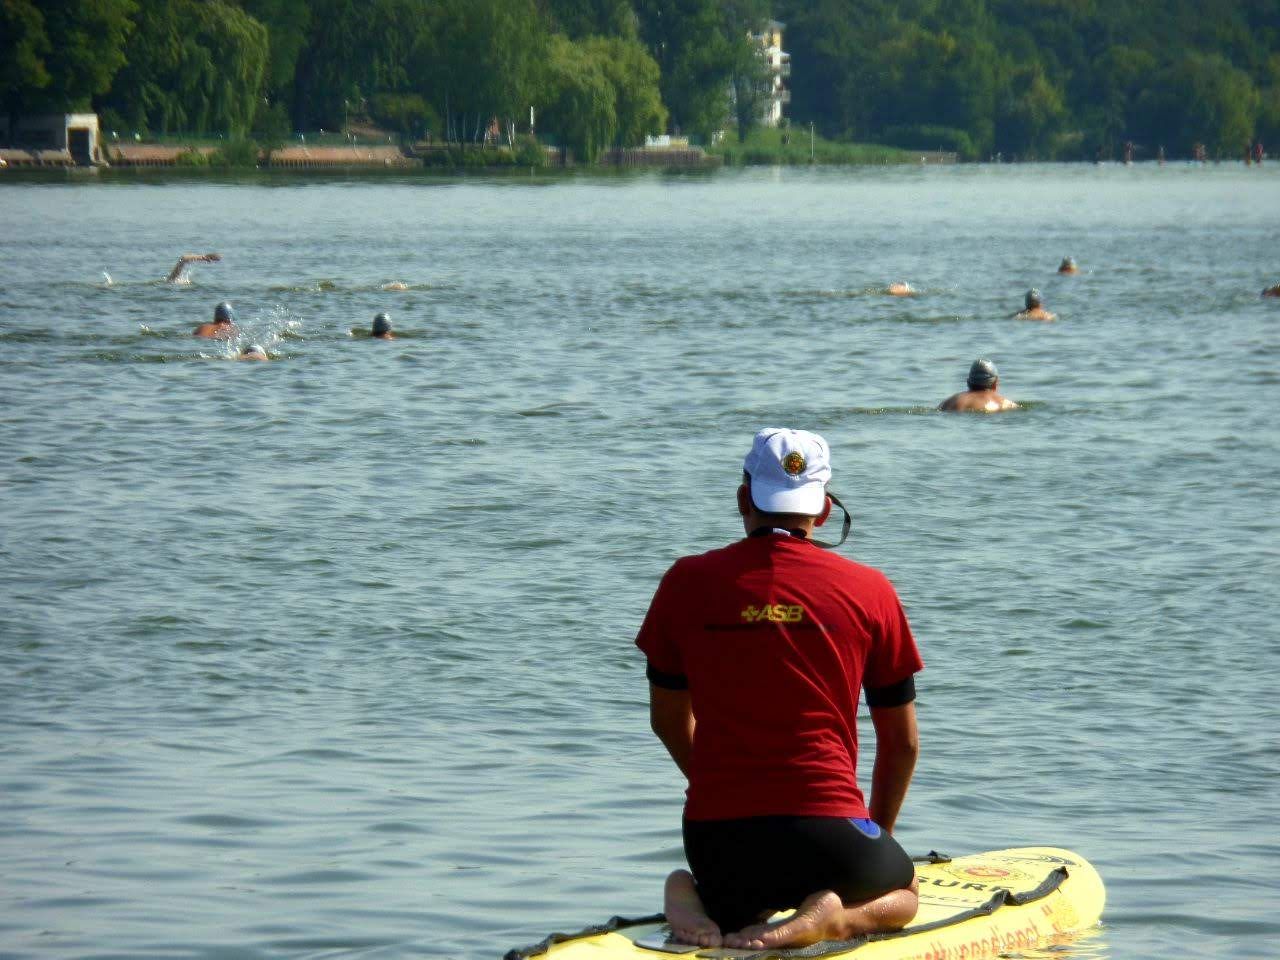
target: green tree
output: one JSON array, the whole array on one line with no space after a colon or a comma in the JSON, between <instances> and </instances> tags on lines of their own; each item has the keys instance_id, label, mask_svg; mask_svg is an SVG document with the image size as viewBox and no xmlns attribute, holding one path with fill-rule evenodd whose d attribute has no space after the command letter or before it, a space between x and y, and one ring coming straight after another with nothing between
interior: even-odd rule
<instances>
[{"instance_id":1,"label":"green tree","mask_svg":"<svg viewBox=\"0 0 1280 960\"><path fill-rule=\"evenodd\" d=\"M155 0L144 5L127 48L128 66L119 73L109 95L101 99L101 106L114 110L137 128L223 133L235 138L246 135L258 111L268 58L267 29L238 7L219 0Z\"/></svg>"},{"instance_id":2,"label":"green tree","mask_svg":"<svg viewBox=\"0 0 1280 960\"><path fill-rule=\"evenodd\" d=\"M26 101L48 86L51 80L44 59L50 48L42 14L31 0L0 0L0 106L9 114L17 113Z\"/></svg>"},{"instance_id":3,"label":"green tree","mask_svg":"<svg viewBox=\"0 0 1280 960\"><path fill-rule=\"evenodd\" d=\"M51 48L46 61L50 73L49 102L56 107L82 108L88 106L91 98L108 90L116 73L125 63L125 44L133 28L131 17L138 8L133 0L41 0Z\"/></svg>"},{"instance_id":4,"label":"green tree","mask_svg":"<svg viewBox=\"0 0 1280 960\"><path fill-rule=\"evenodd\" d=\"M759 39L768 20L766 3L761 0L725 0L722 9L731 56L730 71L731 104L739 143L744 143L751 129L758 127L767 99L772 93L773 75L766 59L765 48Z\"/></svg>"},{"instance_id":5,"label":"green tree","mask_svg":"<svg viewBox=\"0 0 1280 960\"><path fill-rule=\"evenodd\" d=\"M379 93L415 93L414 64L426 60L421 51L428 46L440 4L423 0L313 0L311 12L312 27L306 45L299 54L295 82L294 119L301 128L343 129L352 115L365 112L367 98Z\"/></svg>"},{"instance_id":6,"label":"green tree","mask_svg":"<svg viewBox=\"0 0 1280 960\"><path fill-rule=\"evenodd\" d=\"M616 93L599 57L586 47L575 43L562 35L553 35L548 42L544 93L545 101L540 128L554 131L579 162L592 162L600 150L611 143L617 130Z\"/></svg>"},{"instance_id":7,"label":"green tree","mask_svg":"<svg viewBox=\"0 0 1280 960\"><path fill-rule=\"evenodd\" d=\"M1157 59L1150 51L1120 44L1108 47L1095 57L1088 72L1091 82L1083 93L1085 103L1080 111L1097 139L1104 144L1110 144L1127 138L1127 132L1133 124L1133 115L1137 99L1145 84L1157 70Z\"/></svg>"},{"instance_id":8,"label":"green tree","mask_svg":"<svg viewBox=\"0 0 1280 960\"><path fill-rule=\"evenodd\" d=\"M1259 92L1260 98L1257 134L1264 142L1275 146L1280 144L1280 54L1273 54L1269 59L1263 82L1265 86Z\"/></svg>"},{"instance_id":9,"label":"green tree","mask_svg":"<svg viewBox=\"0 0 1280 960\"><path fill-rule=\"evenodd\" d=\"M78 110L88 108L91 98L108 90L117 72L125 63L124 45L133 27L131 16L137 8L133 0L42 0L35 9L25 0L4 0L0 23L4 25L0 49L7 53L3 70L5 95L11 110Z\"/></svg>"},{"instance_id":10,"label":"green tree","mask_svg":"<svg viewBox=\"0 0 1280 960\"><path fill-rule=\"evenodd\" d=\"M595 61L612 87L614 104L615 130L613 141L617 146L630 147L642 145L646 135L659 133L666 128L667 112L660 95L660 72L657 64L637 40L594 37L583 42L584 52Z\"/></svg>"},{"instance_id":11,"label":"green tree","mask_svg":"<svg viewBox=\"0 0 1280 960\"><path fill-rule=\"evenodd\" d=\"M747 38L736 35L726 16L734 5L713 0L637 0L636 7L642 40L661 69L663 102L668 106L672 125L681 131L707 138L723 128L730 115L729 99L734 67Z\"/></svg>"},{"instance_id":12,"label":"green tree","mask_svg":"<svg viewBox=\"0 0 1280 960\"><path fill-rule=\"evenodd\" d=\"M637 39L638 22L630 0L546 0L546 5L555 32L563 33L572 39L577 40L588 37L616 37L626 39Z\"/></svg>"},{"instance_id":13,"label":"green tree","mask_svg":"<svg viewBox=\"0 0 1280 960\"><path fill-rule=\"evenodd\" d=\"M871 104L865 94L860 74L880 35L879 21L867 11L856 11L849 0L815 0L783 14L788 26L784 39L792 57L793 69L790 87L792 92L791 117L801 123L813 121L826 136L833 138L866 137Z\"/></svg>"},{"instance_id":14,"label":"green tree","mask_svg":"<svg viewBox=\"0 0 1280 960\"><path fill-rule=\"evenodd\" d=\"M1213 155L1236 156L1253 140L1257 118L1261 105L1260 97L1249 76L1217 54L1188 53L1159 73L1139 97L1137 113L1143 120L1136 133L1147 141L1165 143L1186 155L1195 142L1202 142Z\"/></svg>"},{"instance_id":15,"label":"green tree","mask_svg":"<svg viewBox=\"0 0 1280 960\"><path fill-rule=\"evenodd\" d=\"M272 99L291 103L298 59L308 41L311 22L311 3L307 0L242 0L243 9L268 28L270 55L266 84L266 88Z\"/></svg>"},{"instance_id":16,"label":"green tree","mask_svg":"<svg viewBox=\"0 0 1280 960\"><path fill-rule=\"evenodd\" d=\"M538 83L547 61L547 38L544 22L532 0L437 0L438 11L431 57L419 70L420 81L444 119L453 140L476 140L491 118L512 118L526 115L529 107L536 104Z\"/></svg>"},{"instance_id":17,"label":"green tree","mask_svg":"<svg viewBox=\"0 0 1280 960\"><path fill-rule=\"evenodd\" d=\"M1047 78L1043 68L1037 64L1018 66L1006 81L997 111L996 126L996 148L1012 156L1051 157L1054 152L1054 138L1059 132L1066 114L1066 110L1061 90Z\"/></svg>"}]
</instances>

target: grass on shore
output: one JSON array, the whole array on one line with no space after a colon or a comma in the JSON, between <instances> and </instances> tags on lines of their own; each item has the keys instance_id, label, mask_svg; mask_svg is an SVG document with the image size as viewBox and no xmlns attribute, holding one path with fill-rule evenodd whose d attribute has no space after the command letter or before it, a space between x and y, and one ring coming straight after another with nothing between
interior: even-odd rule
<instances>
[{"instance_id":1,"label":"grass on shore","mask_svg":"<svg viewBox=\"0 0 1280 960\"><path fill-rule=\"evenodd\" d=\"M757 128L750 131L745 143L739 143L735 131L728 131L722 143L708 148L708 153L722 157L724 165L799 165L812 163L821 164L889 164L917 162L919 153L881 145L831 141L815 133L811 144L809 131L793 129L788 132L777 128ZM789 143L782 142L787 132Z\"/></svg>"}]
</instances>

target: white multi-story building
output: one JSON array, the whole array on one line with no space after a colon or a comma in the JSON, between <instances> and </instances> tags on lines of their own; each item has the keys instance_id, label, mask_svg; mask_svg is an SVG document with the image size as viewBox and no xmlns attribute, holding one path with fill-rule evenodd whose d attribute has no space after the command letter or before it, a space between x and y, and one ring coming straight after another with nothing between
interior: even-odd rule
<instances>
[{"instance_id":1,"label":"white multi-story building","mask_svg":"<svg viewBox=\"0 0 1280 960\"><path fill-rule=\"evenodd\" d=\"M762 126L777 127L782 119L784 106L790 102L789 80L791 71L790 54L782 50L782 35L785 25L775 20L768 20L762 33L753 35L753 39L761 45L768 71L767 94L763 101L760 120Z\"/></svg>"}]
</instances>

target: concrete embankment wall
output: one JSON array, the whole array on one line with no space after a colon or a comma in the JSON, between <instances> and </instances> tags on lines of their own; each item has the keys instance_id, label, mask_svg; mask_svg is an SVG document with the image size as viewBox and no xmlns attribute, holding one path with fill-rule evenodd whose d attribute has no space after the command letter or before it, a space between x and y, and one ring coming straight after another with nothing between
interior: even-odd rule
<instances>
[{"instance_id":1,"label":"concrete embankment wall","mask_svg":"<svg viewBox=\"0 0 1280 960\"><path fill-rule=\"evenodd\" d=\"M398 146L313 147L291 146L272 151L265 162L267 166L283 168L307 168L357 166L370 167L397 167L418 166L419 162L406 156Z\"/></svg>"},{"instance_id":2,"label":"concrete embankment wall","mask_svg":"<svg viewBox=\"0 0 1280 960\"><path fill-rule=\"evenodd\" d=\"M630 167L698 167L719 166L722 161L720 157L708 154L698 148L677 148L663 149L641 148L616 148L602 153L599 160L600 165Z\"/></svg>"},{"instance_id":3,"label":"concrete embankment wall","mask_svg":"<svg viewBox=\"0 0 1280 960\"><path fill-rule=\"evenodd\" d=\"M76 162L68 150L0 148L0 168L69 167L75 166Z\"/></svg>"},{"instance_id":4,"label":"concrete embankment wall","mask_svg":"<svg viewBox=\"0 0 1280 960\"><path fill-rule=\"evenodd\" d=\"M281 168L401 167L418 165L416 161L405 156L399 148L394 146L345 146L323 147L290 146L272 151L260 151L259 165ZM110 145L107 151L108 160L113 166L128 167L150 167L177 166L181 155L194 153L209 157L218 151L212 146L193 147L146 144Z\"/></svg>"}]
</instances>

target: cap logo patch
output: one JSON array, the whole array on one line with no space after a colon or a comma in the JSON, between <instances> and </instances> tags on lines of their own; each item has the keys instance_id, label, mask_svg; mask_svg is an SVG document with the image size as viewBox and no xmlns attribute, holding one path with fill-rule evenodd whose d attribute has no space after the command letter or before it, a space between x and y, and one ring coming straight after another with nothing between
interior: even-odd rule
<instances>
[{"instance_id":1,"label":"cap logo patch","mask_svg":"<svg viewBox=\"0 0 1280 960\"><path fill-rule=\"evenodd\" d=\"M796 477L803 473L807 465L805 458L801 453L793 451L787 454L781 462L783 469L789 476Z\"/></svg>"}]
</instances>

